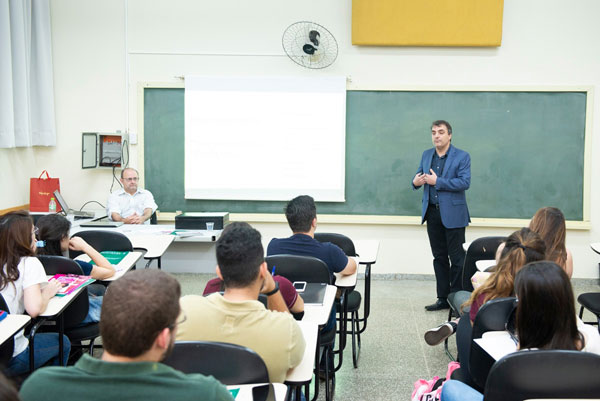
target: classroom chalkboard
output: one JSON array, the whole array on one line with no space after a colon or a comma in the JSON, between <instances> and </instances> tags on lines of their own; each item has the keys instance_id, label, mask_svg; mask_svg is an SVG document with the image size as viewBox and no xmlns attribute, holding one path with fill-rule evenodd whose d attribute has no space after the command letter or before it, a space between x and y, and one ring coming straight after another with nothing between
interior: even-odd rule
<instances>
[{"instance_id":1,"label":"classroom chalkboard","mask_svg":"<svg viewBox=\"0 0 600 401\"><path fill-rule=\"evenodd\" d=\"M422 190L412 191L411 184L423 151L432 146L430 128L432 120L445 119L453 126L452 144L470 153L472 178L467 197L471 217L496 218L530 218L540 206L554 206L560 208L568 220L583 221L584 187L584 158L587 92L483 91L347 91L346 156L346 202L318 203L318 213L324 214L420 216ZM281 213L286 202L192 200L184 199L184 88L144 88L144 171L146 188L152 192L161 211L228 211L234 213ZM194 174L219 174L219 166L207 166Z\"/></svg>"}]
</instances>

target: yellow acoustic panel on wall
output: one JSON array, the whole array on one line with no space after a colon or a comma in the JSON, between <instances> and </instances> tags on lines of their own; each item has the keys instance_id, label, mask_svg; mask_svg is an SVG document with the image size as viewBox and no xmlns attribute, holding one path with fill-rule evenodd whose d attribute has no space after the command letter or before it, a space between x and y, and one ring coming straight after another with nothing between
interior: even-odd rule
<instances>
[{"instance_id":1,"label":"yellow acoustic panel on wall","mask_svg":"<svg viewBox=\"0 0 600 401\"><path fill-rule=\"evenodd\" d=\"M356 45L412 46L501 46L502 33L503 0L352 0L352 43Z\"/></svg>"}]
</instances>

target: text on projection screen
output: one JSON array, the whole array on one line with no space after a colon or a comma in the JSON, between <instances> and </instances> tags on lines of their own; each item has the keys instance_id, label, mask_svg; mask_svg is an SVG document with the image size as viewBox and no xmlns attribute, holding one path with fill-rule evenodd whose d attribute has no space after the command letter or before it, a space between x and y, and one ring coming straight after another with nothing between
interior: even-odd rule
<instances>
[{"instance_id":1,"label":"text on projection screen","mask_svg":"<svg viewBox=\"0 0 600 401\"><path fill-rule=\"evenodd\" d=\"M185 76L185 199L257 200L288 200L300 194L312 195L317 201L344 202L345 167L345 137L346 81L344 77L305 78L293 77L225 77Z\"/></svg>"}]
</instances>

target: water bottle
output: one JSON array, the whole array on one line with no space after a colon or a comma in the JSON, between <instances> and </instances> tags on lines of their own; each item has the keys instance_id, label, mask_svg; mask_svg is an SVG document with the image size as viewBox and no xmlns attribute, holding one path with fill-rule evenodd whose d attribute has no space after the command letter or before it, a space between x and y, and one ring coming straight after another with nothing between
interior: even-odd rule
<instances>
[{"instance_id":1,"label":"water bottle","mask_svg":"<svg viewBox=\"0 0 600 401\"><path fill-rule=\"evenodd\" d=\"M52 197L49 203L49 212L52 213L56 213L56 203L54 198Z\"/></svg>"}]
</instances>

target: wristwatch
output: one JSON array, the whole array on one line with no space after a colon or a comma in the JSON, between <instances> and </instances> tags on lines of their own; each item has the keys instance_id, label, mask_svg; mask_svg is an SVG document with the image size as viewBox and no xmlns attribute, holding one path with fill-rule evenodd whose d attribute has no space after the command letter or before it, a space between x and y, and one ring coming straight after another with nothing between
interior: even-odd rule
<instances>
[{"instance_id":1,"label":"wristwatch","mask_svg":"<svg viewBox=\"0 0 600 401\"><path fill-rule=\"evenodd\" d=\"M273 295L279 291L279 283L277 282L275 282L275 288L271 291L267 293L266 293L263 295L269 296Z\"/></svg>"}]
</instances>

